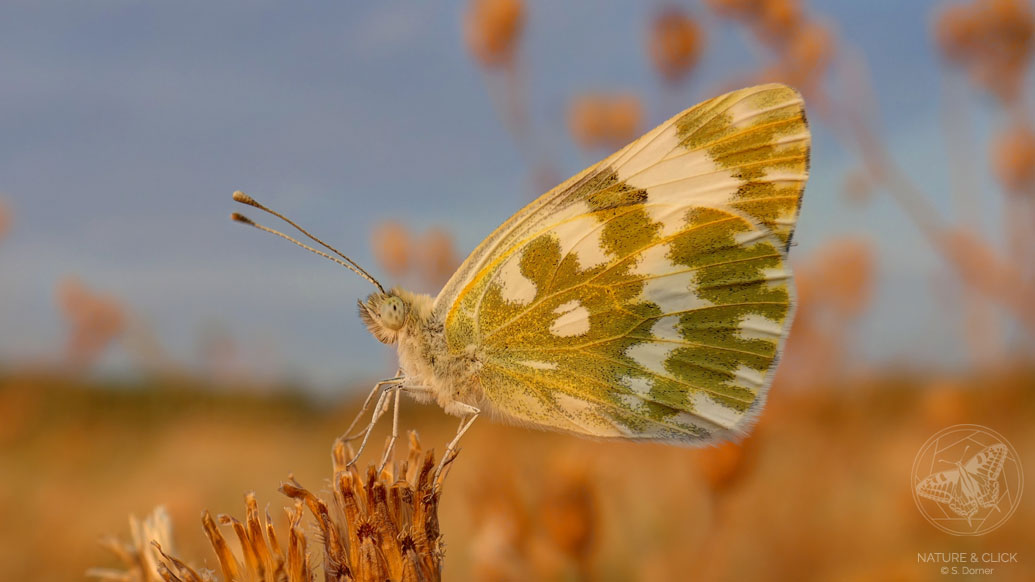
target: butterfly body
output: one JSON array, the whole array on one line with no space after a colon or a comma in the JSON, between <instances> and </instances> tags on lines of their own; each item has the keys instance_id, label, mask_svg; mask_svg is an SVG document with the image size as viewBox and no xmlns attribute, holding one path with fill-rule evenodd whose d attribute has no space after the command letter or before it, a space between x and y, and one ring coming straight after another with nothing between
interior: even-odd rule
<instances>
[{"instance_id":1,"label":"butterfly body","mask_svg":"<svg viewBox=\"0 0 1035 582\"><path fill-rule=\"evenodd\" d=\"M361 315L374 336L398 349L401 372L397 385L420 401L437 403L449 413L464 416L485 412L504 421L587 436L700 444L736 437L745 433L762 408L793 313L793 284L786 260L808 170L810 139L800 94L783 85L766 85L725 94L681 113L618 152L543 195L498 228L468 258L435 299L397 289L375 293L359 304Z\"/></svg>"},{"instance_id":2,"label":"butterfly body","mask_svg":"<svg viewBox=\"0 0 1035 582\"><path fill-rule=\"evenodd\" d=\"M370 332L382 342L396 346L402 375L397 385L419 402L426 403L435 402L449 414L462 415L472 408L480 408L482 395L477 376L479 368L478 353L473 349L457 353L448 350L443 321L432 312L433 298L425 294L419 294L396 288L386 293L375 293L359 303L360 313ZM394 298L404 315L402 324L395 329L384 319L385 302Z\"/></svg>"}]
</instances>

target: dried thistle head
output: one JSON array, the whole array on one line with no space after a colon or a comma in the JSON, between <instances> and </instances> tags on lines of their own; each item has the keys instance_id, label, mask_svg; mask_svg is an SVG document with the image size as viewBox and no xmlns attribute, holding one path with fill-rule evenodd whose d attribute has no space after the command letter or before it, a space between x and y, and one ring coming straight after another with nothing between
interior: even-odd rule
<instances>
[{"instance_id":1,"label":"dried thistle head","mask_svg":"<svg viewBox=\"0 0 1035 582\"><path fill-rule=\"evenodd\" d=\"M6 235L10 228L11 220L11 214L6 205L4 205L2 200L0 200L0 238L2 238Z\"/></svg>"},{"instance_id":2,"label":"dried thistle head","mask_svg":"<svg viewBox=\"0 0 1035 582\"><path fill-rule=\"evenodd\" d=\"M794 32L799 29L804 17L800 3L796 0L770 0L760 4L757 24L759 36L771 44L781 44L787 41Z\"/></svg>"},{"instance_id":3,"label":"dried thistle head","mask_svg":"<svg viewBox=\"0 0 1035 582\"><path fill-rule=\"evenodd\" d=\"M68 362L75 367L86 367L93 363L113 341L124 333L127 325L127 315L125 307L119 300L92 291L75 277L68 277L59 282L57 290L57 301L69 328L66 349Z\"/></svg>"},{"instance_id":4,"label":"dried thistle head","mask_svg":"<svg viewBox=\"0 0 1035 582\"><path fill-rule=\"evenodd\" d=\"M421 246L423 276L428 286L434 289L440 288L453 274L459 265L459 260L456 253L452 237L447 230L434 226L425 233Z\"/></svg>"},{"instance_id":5,"label":"dried thistle head","mask_svg":"<svg viewBox=\"0 0 1035 582\"><path fill-rule=\"evenodd\" d=\"M525 20L525 9L522 0L470 0L465 18L464 27L465 38L470 52L484 67L495 67L508 64L512 61Z\"/></svg>"},{"instance_id":6,"label":"dried thistle head","mask_svg":"<svg viewBox=\"0 0 1035 582\"><path fill-rule=\"evenodd\" d=\"M1015 101L1023 84L1025 71L1035 48L1035 12L1029 3L1022 0L991 0L951 5L939 9L934 18L934 36L943 54L947 60L965 69L976 84L988 90L1005 102Z\"/></svg>"},{"instance_id":7,"label":"dried thistle head","mask_svg":"<svg viewBox=\"0 0 1035 582\"><path fill-rule=\"evenodd\" d=\"M542 473L539 491L531 496L516 487L512 468L504 467L480 477L477 489L470 494L472 520L475 530L471 547L472 563L471 579L483 581L566 580L593 580L592 563L600 538L599 484L586 463L570 455L561 455L553 459L550 469Z\"/></svg>"},{"instance_id":8,"label":"dried thistle head","mask_svg":"<svg viewBox=\"0 0 1035 582\"><path fill-rule=\"evenodd\" d=\"M438 519L439 489L434 481L435 458L432 452L422 453L415 431L409 434L409 453L406 460L378 472L371 465L363 475L355 465L348 465L353 455L343 442L336 442L332 455L334 463L333 503L329 505L294 481L280 486L283 493L305 504L316 520L324 545L324 567L326 580L382 581L387 580L439 580L441 576L442 542Z\"/></svg>"},{"instance_id":9,"label":"dried thistle head","mask_svg":"<svg viewBox=\"0 0 1035 582\"><path fill-rule=\"evenodd\" d=\"M348 463L352 452L339 440L332 451L334 465L333 500L325 501L294 481L282 484L281 491L296 502L286 510L289 520L286 537L278 536L269 515L261 519L254 494L246 495L246 516L243 522L225 514L215 519L207 511L202 515L202 525L217 557L221 576L206 570L197 570L171 554L171 525L162 509L143 522L131 518L131 540L127 543L109 541L104 544L121 560L126 570L94 569L87 574L103 582L314 582L322 571L322 579L328 582L436 581L441 579L442 541L438 519L439 485L433 481L435 462L433 452L423 453L415 433L410 433L408 458L378 473L372 465L364 474ZM315 567L302 522L305 508L313 515L323 547L322 567ZM218 526L230 526L241 545L240 555L234 552Z\"/></svg>"},{"instance_id":10,"label":"dried thistle head","mask_svg":"<svg viewBox=\"0 0 1035 582\"><path fill-rule=\"evenodd\" d=\"M688 14L681 9L674 7L669 7L658 12L653 21L649 39L649 53L656 70L668 82L677 83L685 78L697 63L703 47L703 35L696 21Z\"/></svg>"},{"instance_id":11,"label":"dried thistle head","mask_svg":"<svg viewBox=\"0 0 1035 582\"><path fill-rule=\"evenodd\" d=\"M749 20L755 17L758 13L761 2L758 0L705 0L705 4L713 11L719 15L728 18L738 20Z\"/></svg>"},{"instance_id":12,"label":"dried thistle head","mask_svg":"<svg viewBox=\"0 0 1035 582\"><path fill-rule=\"evenodd\" d=\"M999 134L996 138L992 148L992 165L995 175L999 181L1008 192L1018 194L1026 192L1030 193L1035 185L1035 132L1027 125L1022 123L1013 125Z\"/></svg>"},{"instance_id":13,"label":"dried thistle head","mask_svg":"<svg viewBox=\"0 0 1035 582\"><path fill-rule=\"evenodd\" d=\"M563 464L558 463L552 472L552 476L545 484L540 505L540 519L551 546L573 565L580 579L592 579L591 564L596 542L600 534L597 484L587 465L572 459L566 459Z\"/></svg>"},{"instance_id":14,"label":"dried thistle head","mask_svg":"<svg viewBox=\"0 0 1035 582\"><path fill-rule=\"evenodd\" d=\"M377 225L374 229L371 236L371 244L377 261L392 277L401 277L406 271L411 261L412 247L411 236L407 228L400 223L393 221L386 221Z\"/></svg>"},{"instance_id":15,"label":"dried thistle head","mask_svg":"<svg viewBox=\"0 0 1035 582\"><path fill-rule=\"evenodd\" d=\"M104 582L162 582L163 578L159 572L159 565L163 560L156 544L166 548L172 548L171 522L165 508L160 506L155 508L151 514L142 520L134 516L129 517L130 539L124 542L112 537L101 540L101 544L121 561L126 570L94 568L87 571L87 576Z\"/></svg>"},{"instance_id":16,"label":"dried thistle head","mask_svg":"<svg viewBox=\"0 0 1035 582\"><path fill-rule=\"evenodd\" d=\"M585 149L619 147L635 138L639 133L644 117L643 106L639 98L631 94L615 93L611 94L597 93L586 93L573 99L569 108L569 128L574 138L579 145Z\"/></svg>"}]
</instances>

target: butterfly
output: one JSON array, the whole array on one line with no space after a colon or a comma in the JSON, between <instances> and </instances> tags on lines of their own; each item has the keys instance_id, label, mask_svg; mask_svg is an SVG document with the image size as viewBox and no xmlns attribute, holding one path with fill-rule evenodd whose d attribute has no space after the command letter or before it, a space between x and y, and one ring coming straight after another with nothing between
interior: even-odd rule
<instances>
[{"instance_id":1,"label":"butterfly","mask_svg":"<svg viewBox=\"0 0 1035 582\"><path fill-rule=\"evenodd\" d=\"M474 420L484 413L497 420L590 437L698 445L728 440L746 433L763 408L794 310L792 277L787 258L808 174L811 139L801 95L789 86L769 84L731 92L691 107L535 200L501 225L478 246L434 298L397 288L387 290L353 261L288 220L290 224L344 260L337 259L235 213L234 218L283 237L350 268L375 285L377 291L358 303L361 317L375 338L398 349L400 372L375 386L362 409L378 398L363 441L394 395L395 436L399 393L404 392L422 402L435 402L462 422L442 462ZM238 191L234 199L286 219Z\"/></svg>"},{"instance_id":2,"label":"butterfly","mask_svg":"<svg viewBox=\"0 0 1035 582\"><path fill-rule=\"evenodd\" d=\"M998 478L1002 471L1007 454L1007 447L1002 444L993 444L979 452L964 463L956 461L956 468L931 474L916 485L916 491L919 496L947 505L956 514L967 519L969 525L972 518L979 510L997 506L999 501L999 483Z\"/></svg>"}]
</instances>

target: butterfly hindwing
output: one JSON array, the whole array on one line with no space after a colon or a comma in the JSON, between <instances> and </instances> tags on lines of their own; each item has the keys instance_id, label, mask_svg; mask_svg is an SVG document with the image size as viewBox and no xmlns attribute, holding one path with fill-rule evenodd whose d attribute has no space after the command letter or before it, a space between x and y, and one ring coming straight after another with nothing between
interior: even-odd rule
<instances>
[{"instance_id":1,"label":"butterfly hindwing","mask_svg":"<svg viewBox=\"0 0 1035 582\"><path fill-rule=\"evenodd\" d=\"M703 442L742 432L761 406L791 318L792 289L786 255L807 174L809 135L799 94L782 85L768 85L730 93L688 110L529 205L489 237L463 265L434 304L445 320L448 346L453 351L474 350L482 355L478 378L496 416L591 436Z\"/></svg>"}]
</instances>

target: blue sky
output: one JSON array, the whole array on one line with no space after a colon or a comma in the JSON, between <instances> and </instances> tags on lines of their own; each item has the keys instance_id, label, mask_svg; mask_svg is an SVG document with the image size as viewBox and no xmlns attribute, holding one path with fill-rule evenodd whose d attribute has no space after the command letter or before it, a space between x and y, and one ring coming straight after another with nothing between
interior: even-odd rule
<instances>
[{"instance_id":1,"label":"blue sky","mask_svg":"<svg viewBox=\"0 0 1035 582\"><path fill-rule=\"evenodd\" d=\"M390 217L420 230L438 224L452 231L464 253L533 196L527 167L495 113L482 74L464 51L460 4L388 2L150 2L108 0L95 2L8 2L0 6L0 195L14 213L14 229L0 245L0 360L14 363L48 357L60 350L63 328L55 306L54 287L64 275L77 274L90 286L121 298L146 319L174 360L196 362L198 338L213 326L233 333L245 352L275 354L264 367L324 390L392 372L389 352L366 334L355 313L355 300L371 291L367 283L336 266L228 221L231 192L239 188L289 215L377 272L367 241L373 224ZM932 281L947 277L940 262L894 205L883 195L864 207L846 205L838 192L844 171L856 164L820 123L816 128L813 168L798 232L799 252L808 253L836 235L861 234L877 242L880 282L873 306L858 330L862 359L950 363L963 354L956 321L932 291ZM643 95L652 125L670 115L644 50L649 3L531 2L522 51L533 118L545 152L566 176L595 160L577 151L566 132L564 109L570 96L585 89L624 89ZM949 188L939 106L945 79L927 31L932 2L810 3L870 65L890 150L945 211L949 210ZM678 96L685 107L709 96L724 78L756 69L757 52L739 30L709 18L709 45L692 83ZM996 123L986 103L970 99L979 136ZM119 348L106 357L102 370L117 372L131 367L131 359ZM989 227L999 215L993 190L981 195ZM699 3L687 3L694 14L707 17Z\"/></svg>"}]
</instances>

